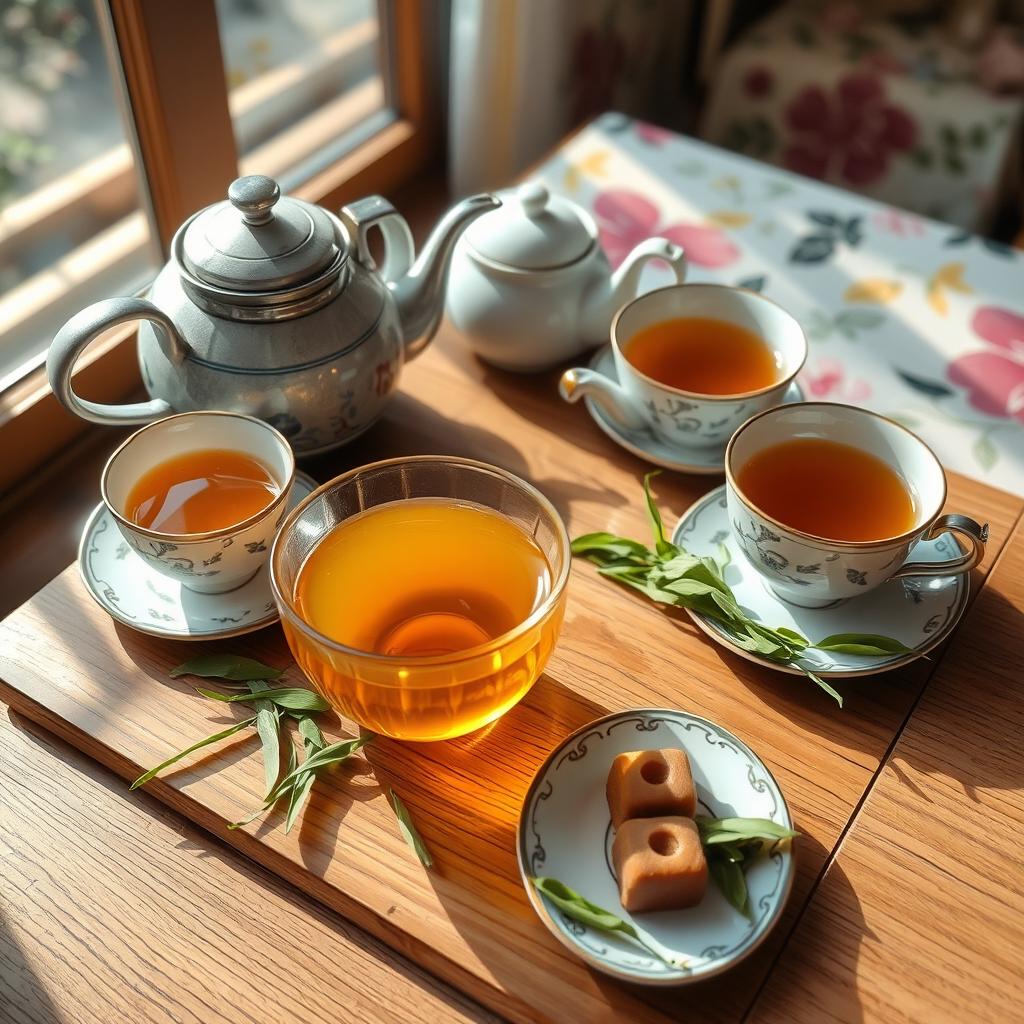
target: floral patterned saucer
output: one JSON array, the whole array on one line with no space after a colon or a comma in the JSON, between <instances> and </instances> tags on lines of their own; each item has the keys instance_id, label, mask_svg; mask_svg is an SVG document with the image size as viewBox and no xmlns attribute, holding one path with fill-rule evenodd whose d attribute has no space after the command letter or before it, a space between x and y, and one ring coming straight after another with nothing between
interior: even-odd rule
<instances>
[{"instance_id":1,"label":"floral patterned saucer","mask_svg":"<svg viewBox=\"0 0 1024 1024\"><path fill-rule=\"evenodd\" d=\"M823 608L802 608L780 599L751 567L730 531L724 484L705 495L683 514L673 533L672 541L694 554L718 556L720 543L725 545L732 558L723 575L742 607L767 626L792 628L812 641L832 634L853 632L879 634L896 638L913 651L880 658L813 650L791 665L779 664L737 647L716 622L687 609L695 624L712 638L744 658L786 673L801 674L801 665L819 675L839 678L869 675L892 670L920 658L949 635L966 609L969 591L968 574L934 577L909 577L882 584L863 596ZM910 550L911 560L955 559L961 555L956 540L948 533L932 541L921 541Z\"/></svg>"},{"instance_id":2,"label":"floral patterned saucer","mask_svg":"<svg viewBox=\"0 0 1024 1024\"><path fill-rule=\"evenodd\" d=\"M614 833L605 794L607 774L614 756L625 751L678 747L688 752L701 813L719 817L759 817L792 828L791 815L777 783L763 762L738 738L708 720L677 710L635 709L600 718L575 732L546 759L528 789L518 825L517 854L524 885L538 916L555 937L591 966L614 977L649 985L678 985L716 975L742 960L762 942L784 909L794 875L793 852L779 848L752 863L746 874L752 916L749 920L731 906L711 881L700 905L684 910L630 914L621 907L610 854ZM689 963L685 970L670 966L625 938L590 928L566 916L537 892L529 879L539 876L555 878L639 929L673 956Z\"/></svg>"},{"instance_id":3,"label":"floral patterned saucer","mask_svg":"<svg viewBox=\"0 0 1024 1024\"><path fill-rule=\"evenodd\" d=\"M273 623L279 618L270 590L268 562L250 580L233 591L216 594L203 594L191 591L156 570L127 543L104 504L100 503L87 521L79 547L79 566L83 581L94 599L113 618L138 631L165 638L183 640L215 640L250 632ZM297 471L290 499L291 508L319 486L305 473Z\"/></svg>"},{"instance_id":4,"label":"floral patterned saucer","mask_svg":"<svg viewBox=\"0 0 1024 1024\"><path fill-rule=\"evenodd\" d=\"M681 472L696 474L721 474L724 470L725 442L721 447L691 448L670 445L655 436L648 429L628 430L612 420L590 396L584 396L584 405L599 428L610 438L631 453L650 463ZM614 381L618 380L610 343L598 350L589 363L591 368ZM783 405L803 401L805 397L799 384L795 380L784 396Z\"/></svg>"}]
</instances>

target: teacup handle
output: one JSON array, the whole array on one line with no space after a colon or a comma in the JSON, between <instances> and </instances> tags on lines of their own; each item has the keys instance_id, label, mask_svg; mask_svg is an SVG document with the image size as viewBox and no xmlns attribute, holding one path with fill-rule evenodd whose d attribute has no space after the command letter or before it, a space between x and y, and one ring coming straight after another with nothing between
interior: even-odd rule
<instances>
[{"instance_id":1,"label":"teacup handle","mask_svg":"<svg viewBox=\"0 0 1024 1024\"><path fill-rule=\"evenodd\" d=\"M951 531L966 538L969 543L969 549L958 558L946 561L914 561L905 563L892 575L892 579L910 576L937 576L958 575L969 571L977 565L983 557L988 536L988 524L982 525L971 518L960 514L946 514L939 517L932 525L924 539L934 539L944 532Z\"/></svg>"}]
</instances>

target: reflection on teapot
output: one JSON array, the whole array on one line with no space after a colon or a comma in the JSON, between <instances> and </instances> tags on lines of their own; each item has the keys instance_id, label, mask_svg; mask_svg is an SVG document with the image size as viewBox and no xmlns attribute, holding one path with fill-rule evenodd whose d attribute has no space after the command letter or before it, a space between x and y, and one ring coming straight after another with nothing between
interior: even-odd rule
<instances>
[{"instance_id":1,"label":"reflection on teapot","mask_svg":"<svg viewBox=\"0 0 1024 1024\"><path fill-rule=\"evenodd\" d=\"M474 218L501 205L492 195L471 196L446 213L417 259L409 226L386 200L375 195L342 208L340 220L322 207L281 195L277 183L265 176L247 176L233 182L224 200L197 212L178 229L171 244L171 256L144 298L116 298L98 302L72 317L53 339L46 364L54 394L69 410L90 421L108 424L142 423L177 412L207 409L238 411L261 417L285 434L298 454L310 454L344 444L369 427L380 415L397 384L404 361L417 355L431 339L441 318L448 267L456 240ZM103 330L139 319L138 347L142 378L151 401L107 406L82 399L72 389L72 370L82 349ZM382 231L386 256L378 269L370 254L366 237L374 226Z\"/></svg>"},{"instance_id":2,"label":"reflection on teapot","mask_svg":"<svg viewBox=\"0 0 1024 1024\"><path fill-rule=\"evenodd\" d=\"M463 333L478 356L501 368L526 372L545 370L608 340L610 322L617 311L637 294L641 270L650 260L666 260L680 283L686 275L686 262L681 248L662 238L650 238L638 244L614 273L600 246L595 222L583 208L563 197L553 196L539 183L528 183L513 192L501 193L502 207L477 221L457 245L448 289L447 312L454 326Z\"/></svg>"}]
</instances>

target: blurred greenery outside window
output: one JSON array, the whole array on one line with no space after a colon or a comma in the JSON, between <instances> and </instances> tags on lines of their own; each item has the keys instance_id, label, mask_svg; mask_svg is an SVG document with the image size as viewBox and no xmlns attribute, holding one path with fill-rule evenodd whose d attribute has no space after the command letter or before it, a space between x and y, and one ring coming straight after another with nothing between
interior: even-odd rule
<instances>
[{"instance_id":1,"label":"blurred greenery outside window","mask_svg":"<svg viewBox=\"0 0 1024 1024\"><path fill-rule=\"evenodd\" d=\"M147 284L163 259L152 225L145 185L138 172L131 124L105 0L0 0L0 391L43 362L49 340L67 318L97 298L134 292ZM215 0L239 173L267 173L278 177L285 189L293 188L385 125L391 112L378 7L376 0Z\"/></svg>"}]
</instances>

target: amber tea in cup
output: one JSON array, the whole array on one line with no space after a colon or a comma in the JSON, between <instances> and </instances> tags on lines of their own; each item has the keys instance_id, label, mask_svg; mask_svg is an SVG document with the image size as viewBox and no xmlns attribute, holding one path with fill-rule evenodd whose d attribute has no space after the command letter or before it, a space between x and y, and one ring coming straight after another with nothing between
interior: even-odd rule
<instances>
[{"instance_id":1,"label":"amber tea in cup","mask_svg":"<svg viewBox=\"0 0 1024 1024\"><path fill-rule=\"evenodd\" d=\"M260 512L273 502L280 490L269 468L254 457L243 452L225 449L199 449L178 454L160 462L143 473L131 488L126 499L124 513L133 524L169 534L195 534L218 530L243 522Z\"/></svg>"},{"instance_id":2,"label":"amber tea in cup","mask_svg":"<svg viewBox=\"0 0 1024 1024\"><path fill-rule=\"evenodd\" d=\"M271 578L287 639L297 661L320 693L342 714L372 730L398 739L439 740L468 733L498 718L531 688L549 657L561 625L569 558L569 540L556 512L538 491L504 471L467 460L423 457L381 463L351 472L318 490L292 512L282 528L271 558Z\"/></svg>"},{"instance_id":3,"label":"amber tea in cup","mask_svg":"<svg viewBox=\"0 0 1024 1024\"><path fill-rule=\"evenodd\" d=\"M755 453L739 468L736 478L740 488L759 510L788 527L822 538L845 541L870 541L898 536L914 528L917 515L911 494L898 473L877 456L849 445L821 438L796 438L771 445Z\"/></svg>"},{"instance_id":4,"label":"amber tea in cup","mask_svg":"<svg viewBox=\"0 0 1024 1024\"><path fill-rule=\"evenodd\" d=\"M771 386L780 376L774 353L757 333L739 324L711 317L682 317L655 322L639 330L628 339L624 347L625 358L640 372L663 385L696 394L731 395L755 391Z\"/></svg>"}]
</instances>

